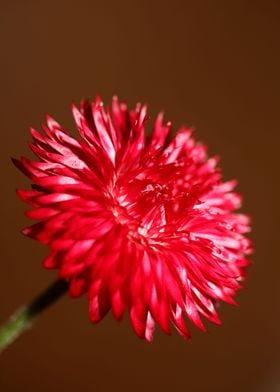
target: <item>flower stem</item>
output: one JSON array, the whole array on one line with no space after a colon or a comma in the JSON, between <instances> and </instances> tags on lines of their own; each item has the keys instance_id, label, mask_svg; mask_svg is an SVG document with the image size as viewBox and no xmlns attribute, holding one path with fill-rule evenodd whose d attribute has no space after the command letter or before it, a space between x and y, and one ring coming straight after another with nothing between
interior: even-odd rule
<instances>
[{"instance_id":1,"label":"flower stem","mask_svg":"<svg viewBox=\"0 0 280 392\"><path fill-rule=\"evenodd\" d=\"M21 335L26 329L30 327L34 319L43 311L58 300L61 296L67 292L68 288L68 283L64 280L58 279L28 305L23 307L16 311L2 328L0 328L0 353L9 345Z\"/></svg>"}]
</instances>

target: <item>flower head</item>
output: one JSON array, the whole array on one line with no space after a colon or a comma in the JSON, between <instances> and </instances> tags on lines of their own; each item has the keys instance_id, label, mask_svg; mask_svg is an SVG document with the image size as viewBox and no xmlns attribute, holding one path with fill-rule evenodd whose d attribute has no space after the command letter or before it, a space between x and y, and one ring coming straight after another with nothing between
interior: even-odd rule
<instances>
[{"instance_id":1,"label":"flower head","mask_svg":"<svg viewBox=\"0 0 280 392\"><path fill-rule=\"evenodd\" d=\"M40 221L23 230L25 234L49 246L50 252L44 263L45 268L59 269L59 276L69 281L69 294L74 297L88 293L90 319L95 323L102 319L111 308L116 319L120 319L127 308L134 329L139 337L152 340L155 322L168 334L172 324L185 339L190 336L186 323L187 318L199 328L205 329L201 316L215 323L220 323L215 304L220 301L235 304L234 297L243 279L248 261L245 256L250 252L250 241L243 236L250 229L248 216L234 212L241 204L241 197L233 191L235 181L223 182L217 165L217 158L207 158L206 147L194 140L190 129L181 127L173 139L169 140L170 123L164 124L162 114L157 116L151 137L145 136L146 107L138 104L135 109L129 111L125 103L120 103L114 97L111 110L105 109L99 97L94 103L82 102L79 109L73 105L73 114L80 135L78 139L73 138L51 117L47 116L47 126L42 126L43 134L31 129L33 142L30 147L40 160L35 162L25 158L13 162L33 181L32 190L18 190L19 197L33 207L26 215Z\"/></svg>"}]
</instances>

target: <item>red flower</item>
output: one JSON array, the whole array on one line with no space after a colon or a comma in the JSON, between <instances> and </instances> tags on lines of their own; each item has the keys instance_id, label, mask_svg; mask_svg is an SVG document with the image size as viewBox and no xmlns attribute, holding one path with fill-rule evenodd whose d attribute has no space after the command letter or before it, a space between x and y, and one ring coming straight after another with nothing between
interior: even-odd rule
<instances>
[{"instance_id":1,"label":"red flower","mask_svg":"<svg viewBox=\"0 0 280 392\"><path fill-rule=\"evenodd\" d=\"M111 308L116 319L120 319L127 308L133 328L139 337L152 340L155 322L166 332L170 334L170 323L186 338L191 337L184 321L187 317L199 328L204 330L201 315L215 323L220 324L215 305L220 300L234 304L234 297L244 277L244 271L249 262L245 256L250 250L250 242L242 235L249 230L248 217L234 212L241 204L240 196L232 191L236 185L234 181L222 182L220 171L216 168L217 158L207 158L205 146L194 141L191 129L181 128L171 141L167 141L170 130L170 123L164 124L160 113L156 119L153 132L150 137L145 136L146 106L137 105L134 110L128 111L126 104L113 99L112 114L104 108L99 98L94 103L82 102L79 110L73 105L73 114L81 137L77 140L70 136L56 121L47 115L47 126L42 126L44 135L31 128L33 143L29 146L41 161L35 162L24 158L14 163L33 181L32 190L18 190L19 197L33 207L26 215L40 221L24 230L25 234L49 246L51 252L44 262L44 267L58 269L60 277L68 280L70 296L76 297L88 293L90 318L94 323L100 321Z\"/></svg>"}]
</instances>

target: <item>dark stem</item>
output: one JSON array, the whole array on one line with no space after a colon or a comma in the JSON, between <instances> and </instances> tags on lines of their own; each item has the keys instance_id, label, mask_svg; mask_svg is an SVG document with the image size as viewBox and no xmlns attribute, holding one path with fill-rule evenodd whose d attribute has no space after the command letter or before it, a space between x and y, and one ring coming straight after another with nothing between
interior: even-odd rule
<instances>
[{"instance_id":1,"label":"dark stem","mask_svg":"<svg viewBox=\"0 0 280 392\"><path fill-rule=\"evenodd\" d=\"M30 327L34 318L35 318L43 311L58 300L61 296L67 292L68 288L68 283L64 280L59 279L50 286L40 295L36 298L28 305L21 308L13 314L6 324L0 329L0 353L9 345L29 327Z\"/></svg>"}]
</instances>

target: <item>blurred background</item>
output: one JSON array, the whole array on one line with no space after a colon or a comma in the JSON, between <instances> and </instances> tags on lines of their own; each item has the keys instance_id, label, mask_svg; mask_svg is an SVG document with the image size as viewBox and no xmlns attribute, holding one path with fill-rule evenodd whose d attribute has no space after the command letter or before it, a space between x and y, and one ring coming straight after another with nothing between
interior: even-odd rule
<instances>
[{"instance_id":1,"label":"blurred background","mask_svg":"<svg viewBox=\"0 0 280 392\"><path fill-rule=\"evenodd\" d=\"M0 324L18 307L35 296L55 279L55 272L42 270L41 261L48 250L21 235L19 230L29 222L22 214L27 207L16 198L15 189L28 187L28 181L11 165L10 156L32 156L26 145L29 125L39 128L47 111L69 129L74 129L69 107L71 102L100 94L107 104L115 93L132 106L138 101L148 102L152 119L161 108L165 110L167 120L172 120L174 129L181 124L195 125L197 138L208 144L210 154L220 154L225 179L238 178L240 191L244 196L244 210L252 215L255 252L247 286L238 296L239 308L221 305L222 328L207 324L209 333L205 334L192 329L193 339L187 343L175 334L169 338L158 330L151 345L136 338L127 319L117 324L110 315L96 327L88 322L86 299L71 300L66 297L41 316L32 330L26 333L0 357L0 392L44 391L179 391L280 392L280 344L279 281L280 267L278 251L279 237L279 72L280 2L276 1L120 1L60 1L2 0L0 7L1 70L0 75L1 175Z\"/></svg>"}]
</instances>

